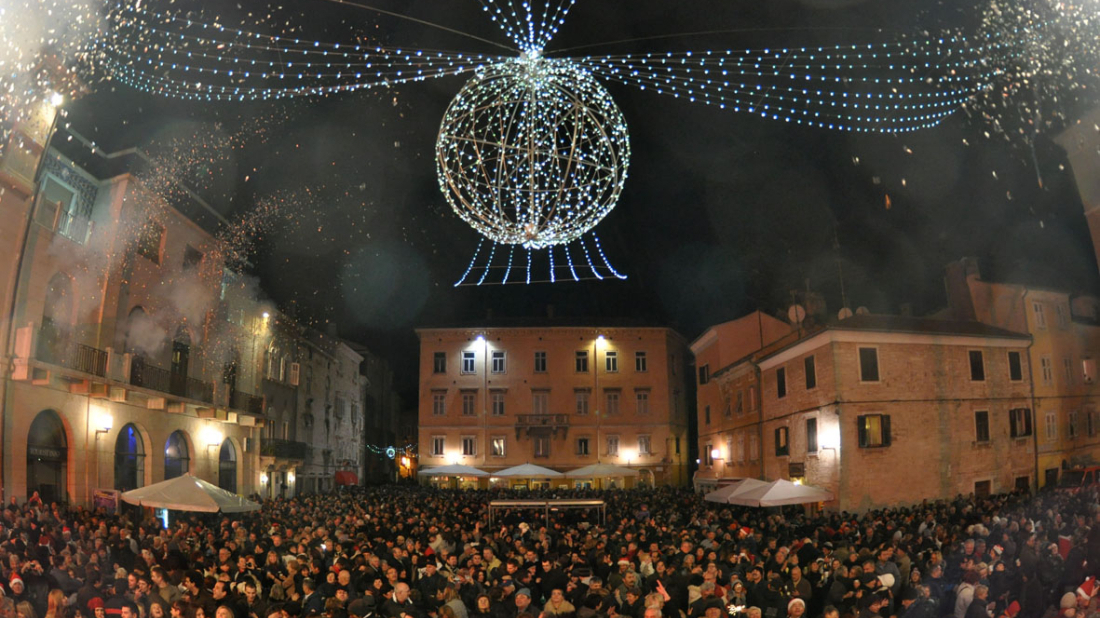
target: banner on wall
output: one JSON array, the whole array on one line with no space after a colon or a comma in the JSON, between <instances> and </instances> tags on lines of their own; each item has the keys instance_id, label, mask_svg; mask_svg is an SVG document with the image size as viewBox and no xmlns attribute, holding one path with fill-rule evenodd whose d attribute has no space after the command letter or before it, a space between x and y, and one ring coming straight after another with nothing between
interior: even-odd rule
<instances>
[{"instance_id":1,"label":"banner on wall","mask_svg":"<svg viewBox=\"0 0 1100 618\"><path fill-rule=\"evenodd\" d=\"M120 491L112 489L96 489L93 493L93 509L104 509L110 513L118 513Z\"/></svg>"}]
</instances>

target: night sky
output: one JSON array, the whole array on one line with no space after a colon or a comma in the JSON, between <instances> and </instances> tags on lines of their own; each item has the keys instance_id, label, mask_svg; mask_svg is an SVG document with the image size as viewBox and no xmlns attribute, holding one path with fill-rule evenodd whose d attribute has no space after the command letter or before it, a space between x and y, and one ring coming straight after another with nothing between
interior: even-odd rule
<instances>
[{"instance_id":1,"label":"night sky","mask_svg":"<svg viewBox=\"0 0 1100 618\"><path fill-rule=\"evenodd\" d=\"M891 314L908 302L918 316L944 307L943 266L963 256L979 257L986 278L1094 292L1099 280L1081 206L1064 155L1048 136L1040 136L1035 157L1045 185L1040 190L1031 154L960 111L934 130L900 136L854 135L797 127L609 84L629 124L633 154L628 181L617 208L595 229L612 263L629 280L453 288L477 247L478 235L452 214L435 180L434 143L443 112L466 78L450 77L395 88L281 104L190 104L159 99L106 83L73 107L74 126L106 147L165 134L185 134L200 123L216 123L220 131L248 125L257 118L272 119L273 135L249 143L207 171L206 195L229 215L249 209L259 196L287 190L307 191L312 199L287 205L289 221L267 235L256 249L254 273L271 299L306 322L336 321L343 336L363 342L394 362L399 384L411 397L416 383L417 327L467 323L487 317L539 317L552 305L557 317L633 318L674 327L690 341L707 327L758 308L784 314L794 291L812 290L825 296L832 316L841 306L840 272L850 306ZM570 53L593 54L882 42L940 24L963 27L974 18L973 7L904 0L697 0L693 2L580 0L548 51L599 43ZM302 36L337 42L364 33L385 44L496 54L503 50L440 30L325 0L299 0L276 18L301 26ZM375 1L375 5L503 43L507 42L474 0ZM241 2L239 12L264 13L266 4Z\"/></svg>"}]
</instances>

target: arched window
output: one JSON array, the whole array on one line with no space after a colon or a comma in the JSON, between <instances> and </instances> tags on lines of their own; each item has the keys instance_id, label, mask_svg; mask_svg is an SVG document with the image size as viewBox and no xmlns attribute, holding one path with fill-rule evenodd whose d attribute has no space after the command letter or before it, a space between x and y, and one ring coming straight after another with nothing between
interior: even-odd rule
<instances>
[{"instance_id":1,"label":"arched window","mask_svg":"<svg viewBox=\"0 0 1100 618\"><path fill-rule=\"evenodd\" d=\"M52 410L44 410L36 416L29 429L27 441L27 488L28 498L36 491L45 503L67 500L67 441L64 426L58 414Z\"/></svg>"},{"instance_id":2,"label":"arched window","mask_svg":"<svg viewBox=\"0 0 1100 618\"><path fill-rule=\"evenodd\" d=\"M219 454L219 465L218 486L228 491L236 493L237 489L237 457L235 449L230 439L226 438L222 443Z\"/></svg>"},{"instance_id":3,"label":"arched window","mask_svg":"<svg viewBox=\"0 0 1100 618\"><path fill-rule=\"evenodd\" d=\"M165 462L164 479L167 480L181 476L189 471L190 458L186 437L182 431L178 430L170 435L165 446Z\"/></svg>"},{"instance_id":4,"label":"arched window","mask_svg":"<svg viewBox=\"0 0 1100 618\"><path fill-rule=\"evenodd\" d=\"M145 454L143 441L138 428L131 423L122 427L116 440L115 455L115 489L122 491L128 491L142 486L145 478L144 473Z\"/></svg>"}]
</instances>

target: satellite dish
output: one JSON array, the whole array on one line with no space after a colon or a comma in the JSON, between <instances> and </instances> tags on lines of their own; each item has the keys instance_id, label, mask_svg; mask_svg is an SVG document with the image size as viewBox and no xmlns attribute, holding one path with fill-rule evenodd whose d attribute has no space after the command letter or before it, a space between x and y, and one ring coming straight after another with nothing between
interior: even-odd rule
<instances>
[{"instance_id":1,"label":"satellite dish","mask_svg":"<svg viewBox=\"0 0 1100 618\"><path fill-rule=\"evenodd\" d=\"M838 313L838 319L841 320L847 319L853 315L853 313L851 309L847 307L843 307Z\"/></svg>"},{"instance_id":2,"label":"satellite dish","mask_svg":"<svg viewBox=\"0 0 1100 618\"><path fill-rule=\"evenodd\" d=\"M856 315L869 315L869 310L864 306L860 306L855 311Z\"/></svg>"},{"instance_id":3,"label":"satellite dish","mask_svg":"<svg viewBox=\"0 0 1100 618\"><path fill-rule=\"evenodd\" d=\"M806 316L806 311L800 304L793 304L788 310L788 318L791 323L799 324L803 322Z\"/></svg>"}]
</instances>

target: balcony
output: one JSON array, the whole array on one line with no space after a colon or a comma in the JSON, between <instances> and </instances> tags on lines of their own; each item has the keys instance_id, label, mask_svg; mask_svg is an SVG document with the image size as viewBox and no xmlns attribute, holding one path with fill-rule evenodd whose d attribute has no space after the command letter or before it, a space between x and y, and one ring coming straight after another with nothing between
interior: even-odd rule
<instances>
[{"instance_id":1,"label":"balcony","mask_svg":"<svg viewBox=\"0 0 1100 618\"><path fill-rule=\"evenodd\" d=\"M214 389L212 383L174 373L159 367L146 363L146 358L139 356L134 356L131 361L130 374L130 383L135 386L201 402L212 404L214 399Z\"/></svg>"},{"instance_id":2,"label":"balcony","mask_svg":"<svg viewBox=\"0 0 1100 618\"><path fill-rule=\"evenodd\" d=\"M231 391L229 407L233 409L243 411L256 416L262 416L264 413L264 398L256 396L246 392L238 390Z\"/></svg>"},{"instance_id":3,"label":"balcony","mask_svg":"<svg viewBox=\"0 0 1100 618\"><path fill-rule=\"evenodd\" d=\"M73 342L67 337L51 326L43 326L39 332L36 354L36 358L44 362L65 368L101 377L105 377L107 373L108 355L106 351L82 344Z\"/></svg>"},{"instance_id":4,"label":"balcony","mask_svg":"<svg viewBox=\"0 0 1100 618\"><path fill-rule=\"evenodd\" d=\"M309 447L305 442L277 439L268 439L264 438L262 442L261 449L261 456L275 457L277 459L286 459L303 461L307 459Z\"/></svg>"},{"instance_id":5,"label":"balcony","mask_svg":"<svg viewBox=\"0 0 1100 618\"><path fill-rule=\"evenodd\" d=\"M518 439L522 434L535 435L556 434L561 430L563 438L567 434L569 426L569 415L565 414L521 414L516 416L516 434Z\"/></svg>"}]
</instances>

